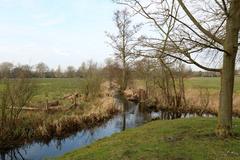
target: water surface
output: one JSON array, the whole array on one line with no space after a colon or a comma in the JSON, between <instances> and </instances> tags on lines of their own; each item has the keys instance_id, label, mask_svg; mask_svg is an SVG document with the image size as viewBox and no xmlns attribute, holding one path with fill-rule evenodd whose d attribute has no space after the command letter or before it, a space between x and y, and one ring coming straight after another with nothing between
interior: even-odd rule
<instances>
[{"instance_id":1,"label":"water surface","mask_svg":"<svg viewBox=\"0 0 240 160\"><path fill-rule=\"evenodd\" d=\"M126 110L122 113L115 116L104 124L98 127L91 129L83 130L69 137L62 140L58 140L54 139L47 144L41 143L34 143L26 145L20 148L11 150L7 153L1 153L1 157L0 160L40 160L45 159L49 157L53 157L60 156L66 153L74 150L88 145L94 142L99 139L112 135L114 133L120 132L128 128L133 128L151 120L152 118L159 117L161 113L160 112L144 113L140 112L137 104L132 103L122 104L122 107Z\"/></svg>"}]
</instances>

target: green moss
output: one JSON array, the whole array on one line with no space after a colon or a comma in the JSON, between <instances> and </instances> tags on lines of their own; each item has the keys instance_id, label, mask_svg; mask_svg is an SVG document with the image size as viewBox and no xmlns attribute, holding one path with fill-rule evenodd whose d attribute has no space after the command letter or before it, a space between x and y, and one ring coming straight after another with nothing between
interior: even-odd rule
<instances>
[{"instance_id":1,"label":"green moss","mask_svg":"<svg viewBox=\"0 0 240 160\"><path fill-rule=\"evenodd\" d=\"M209 159L228 160L240 160L240 137L232 138L223 140L216 137L213 132L216 124L216 119L208 118L195 118L193 119L184 119L164 121L157 121L151 122L138 128L132 129L112 135L111 137L100 140L89 146L66 154L58 159L65 160L71 159L72 160L115 160L119 159L128 160L156 160L160 159L167 160L205 160ZM234 133L240 133L240 120L234 120Z\"/></svg>"}]
</instances>

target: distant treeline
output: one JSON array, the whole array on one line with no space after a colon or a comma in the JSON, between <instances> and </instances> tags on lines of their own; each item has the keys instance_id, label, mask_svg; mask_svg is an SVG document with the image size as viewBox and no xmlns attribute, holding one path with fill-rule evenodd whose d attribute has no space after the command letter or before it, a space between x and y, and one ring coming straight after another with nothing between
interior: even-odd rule
<instances>
[{"instance_id":1,"label":"distant treeline","mask_svg":"<svg viewBox=\"0 0 240 160\"><path fill-rule=\"evenodd\" d=\"M88 74L89 70L93 70L97 72L101 72L102 74L101 75L107 78L113 78L120 74L121 74L122 67L116 62L109 58L109 59L106 60L104 65L98 65L97 63L92 61L84 62L77 68L73 66L68 66L65 70L59 65L56 69L52 69L46 64L42 62L32 66L27 64L21 65L20 64L16 65L13 64L9 62L4 62L0 63L0 78L8 77L9 78L15 78L22 74L29 78L76 78L76 77L80 78L84 78ZM187 68L189 69L185 69L186 76L187 75L191 77L219 77L218 73L214 72L198 71L192 71L191 68ZM132 78L140 78L140 80L143 73L140 72L144 69L138 66L141 61L137 61L128 71L128 73L129 71Z\"/></svg>"},{"instance_id":2,"label":"distant treeline","mask_svg":"<svg viewBox=\"0 0 240 160\"><path fill-rule=\"evenodd\" d=\"M89 61L88 63L82 63L80 67L78 68L73 67L75 66L69 66L65 69L62 69L62 67L60 65L55 69L50 68L48 65L42 62L32 66L27 64L21 65L22 64L15 65L9 62L6 62L0 63L0 78L6 78L4 77L13 78L19 77L19 75L24 74L25 77L32 78L66 78L81 77L85 77L85 75L88 69L91 68L97 69L101 70L101 68L97 66L97 63L94 63Z\"/></svg>"}]
</instances>

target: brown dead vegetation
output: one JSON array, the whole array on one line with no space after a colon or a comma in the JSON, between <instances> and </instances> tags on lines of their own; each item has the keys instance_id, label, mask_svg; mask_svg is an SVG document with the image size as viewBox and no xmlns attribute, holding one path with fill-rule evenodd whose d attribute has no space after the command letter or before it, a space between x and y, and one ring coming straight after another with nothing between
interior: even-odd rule
<instances>
[{"instance_id":1,"label":"brown dead vegetation","mask_svg":"<svg viewBox=\"0 0 240 160\"><path fill-rule=\"evenodd\" d=\"M96 100L94 104L91 105L93 106L89 106L88 110L84 110L81 114L77 114L73 113L69 115L64 115L50 123L46 121L42 125L38 126L36 130L35 135L37 139L51 139L52 137L56 137L60 138L70 134L73 132L80 130L84 128L91 128L95 126L100 124L106 120L110 118L115 114L119 112L119 111L115 106L114 99L110 97L106 97L101 99Z\"/></svg>"},{"instance_id":2,"label":"brown dead vegetation","mask_svg":"<svg viewBox=\"0 0 240 160\"><path fill-rule=\"evenodd\" d=\"M63 138L68 136L73 133L82 129L95 127L103 123L119 112L120 112L120 108L116 107L115 98L112 96L114 91L106 86L101 89L107 89L108 93L100 95L96 97L90 101L84 101L83 97L75 93L74 94L70 94L64 97L70 100L74 107L63 107L59 101L47 102L47 108L43 107L39 110L23 110L24 113L19 118L16 124L17 128L10 136L7 134L8 130L2 131L2 135L7 135L1 137L0 142L0 150L15 148L16 146L36 140L41 141L48 141L55 137L56 138Z\"/></svg>"},{"instance_id":3,"label":"brown dead vegetation","mask_svg":"<svg viewBox=\"0 0 240 160\"><path fill-rule=\"evenodd\" d=\"M16 131L10 136L1 137L0 146L0 150L2 150L15 147L22 144L28 143L35 140L47 142L53 138L63 138L68 136L82 129L95 127L103 123L120 111L115 105L114 98L110 97L103 97L97 99L93 102L84 105L88 106L83 108L67 109L64 110L60 109L57 111L51 112L51 109L48 110L48 112L44 111L38 111L34 112L30 111L23 111L25 112L21 118L20 116L18 123L17 122L18 127ZM1 134L4 135L9 135L7 134Z\"/></svg>"},{"instance_id":4,"label":"brown dead vegetation","mask_svg":"<svg viewBox=\"0 0 240 160\"><path fill-rule=\"evenodd\" d=\"M219 98L219 93L218 91L210 92L208 90L204 89L189 89L185 91L185 93L186 105L177 107L177 112L185 114L189 113L190 114L196 114L200 116L205 115L203 114L208 114L217 116L218 112ZM159 110L173 112L174 108L165 104L163 98L165 96L161 96L158 92L157 96L155 93L155 96L151 95L144 95L144 96L148 97L143 100L141 97L144 91L141 87L140 89L128 89L124 92L126 97L128 100L138 102L142 101L146 111ZM236 93L235 92L233 99L234 99L233 104L234 108L233 109L233 116L238 117L240 117L240 96Z\"/></svg>"}]
</instances>

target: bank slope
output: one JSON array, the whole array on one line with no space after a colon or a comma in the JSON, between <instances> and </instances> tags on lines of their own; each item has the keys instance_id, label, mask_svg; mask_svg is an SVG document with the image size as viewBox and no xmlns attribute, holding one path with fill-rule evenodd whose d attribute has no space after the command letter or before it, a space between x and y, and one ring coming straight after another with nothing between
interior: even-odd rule
<instances>
[{"instance_id":1,"label":"bank slope","mask_svg":"<svg viewBox=\"0 0 240 160\"><path fill-rule=\"evenodd\" d=\"M213 132L216 123L216 119L210 118L192 118L190 119L183 119L163 121L154 121L137 128L128 130L120 133L115 134L111 137L100 140L89 146L66 154L58 159L63 160L121 160L159 160L204 160L208 159L229 160L240 160L240 120L234 120L234 131L237 135L233 138L222 140L216 137Z\"/></svg>"}]
</instances>

